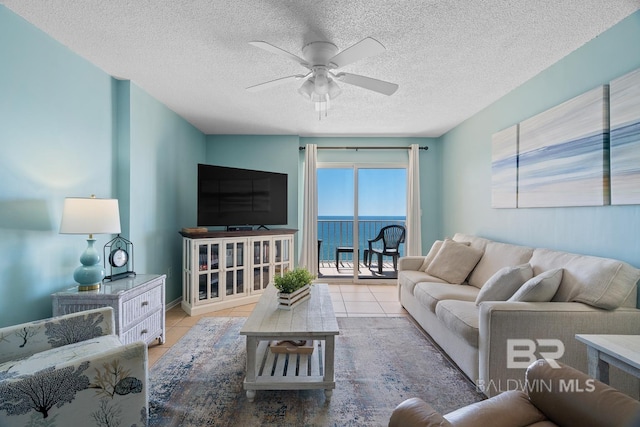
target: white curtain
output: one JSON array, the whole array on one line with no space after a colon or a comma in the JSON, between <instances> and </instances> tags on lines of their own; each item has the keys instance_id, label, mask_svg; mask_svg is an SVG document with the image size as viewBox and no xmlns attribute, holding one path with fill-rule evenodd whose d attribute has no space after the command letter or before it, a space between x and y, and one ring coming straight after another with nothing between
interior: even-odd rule
<instances>
[{"instance_id":1,"label":"white curtain","mask_svg":"<svg viewBox=\"0 0 640 427\"><path fill-rule=\"evenodd\" d=\"M406 256L415 256L422 255L421 242L421 217L420 194L419 159L419 148L418 144L412 144L409 153L408 182L407 185L407 212L405 246Z\"/></svg>"},{"instance_id":2,"label":"white curtain","mask_svg":"<svg viewBox=\"0 0 640 427\"><path fill-rule=\"evenodd\" d=\"M299 266L306 268L311 273L316 276L318 275L318 250L317 215L318 211L317 190L317 144L307 144L305 148L304 179L303 221L302 232L302 239L299 262Z\"/></svg>"}]
</instances>

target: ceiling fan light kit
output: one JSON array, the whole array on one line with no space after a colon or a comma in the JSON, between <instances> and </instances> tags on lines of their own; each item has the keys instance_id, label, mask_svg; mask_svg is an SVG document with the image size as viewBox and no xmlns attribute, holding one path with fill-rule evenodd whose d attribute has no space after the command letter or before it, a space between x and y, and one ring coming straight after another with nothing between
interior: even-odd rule
<instances>
[{"instance_id":1,"label":"ceiling fan light kit","mask_svg":"<svg viewBox=\"0 0 640 427\"><path fill-rule=\"evenodd\" d=\"M306 79L297 91L304 97L313 103L317 112L326 114L331 100L340 95L342 91L336 80L389 96L397 91L399 85L388 82L359 75L342 72L335 74L333 70L350 64L358 60L378 54L385 50L383 45L371 37L367 38L338 53L338 47L333 43L322 41L313 42L304 46L302 50L304 59L268 43L263 41L254 41L249 44L275 54L285 57L298 63L310 71L305 75L294 75L277 79L248 87L247 91L256 91L279 85L292 80Z\"/></svg>"}]
</instances>

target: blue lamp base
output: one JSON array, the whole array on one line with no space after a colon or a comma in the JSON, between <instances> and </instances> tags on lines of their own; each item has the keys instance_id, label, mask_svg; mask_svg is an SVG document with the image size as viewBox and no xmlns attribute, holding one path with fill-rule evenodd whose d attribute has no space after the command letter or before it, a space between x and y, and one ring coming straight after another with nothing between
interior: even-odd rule
<instances>
[{"instance_id":1,"label":"blue lamp base","mask_svg":"<svg viewBox=\"0 0 640 427\"><path fill-rule=\"evenodd\" d=\"M96 290L100 288L101 283L104 278L106 273L104 268L100 263L100 256L94 247L95 239L89 238L87 240L88 246L81 256L80 261L82 265L75 269L73 276L75 281L79 284L78 289L80 291Z\"/></svg>"}]
</instances>

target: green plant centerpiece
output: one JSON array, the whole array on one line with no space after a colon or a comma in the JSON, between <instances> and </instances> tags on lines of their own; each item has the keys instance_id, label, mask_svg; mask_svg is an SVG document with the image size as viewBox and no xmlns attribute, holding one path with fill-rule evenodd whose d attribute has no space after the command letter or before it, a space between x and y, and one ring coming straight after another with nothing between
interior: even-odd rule
<instances>
[{"instance_id":1,"label":"green plant centerpiece","mask_svg":"<svg viewBox=\"0 0 640 427\"><path fill-rule=\"evenodd\" d=\"M281 276L276 276L273 283L278 290L278 308L289 310L293 309L294 307L310 298L310 287L311 283L315 277L307 270L303 268L298 268L286 272Z\"/></svg>"},{"instance_id":2,"label":"green plant centerpiece","mask_svg":"<svg viewBox=\"0 0 640 427\"><path fill-rule=\"evenodd\" d=\"M287 294L292 293L302 288L306 285L309 285L315 278L306 268L298 268L286 272L281 276L275 276L275 287L279 290L281 294Z\"/></svg>"}]
</instances>

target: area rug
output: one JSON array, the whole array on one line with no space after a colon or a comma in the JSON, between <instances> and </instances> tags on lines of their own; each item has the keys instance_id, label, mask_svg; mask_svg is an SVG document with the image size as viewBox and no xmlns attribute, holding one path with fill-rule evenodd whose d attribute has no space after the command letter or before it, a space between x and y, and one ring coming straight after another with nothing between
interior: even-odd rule
<instances>
[{"instance_id":1,"label":"area rug","mask_svg":"<svg viewBox=\"0 0 640 427\"><path fill-rule=\"evenodd\" d=\"M336 387L331 398L327 400L323 390L283 391L257 391L254 403L248 401L242 386L245 373L245 337L238 334L246 318L221 318L211 317L202 319L150 368L150 426L157 426L386 426L394 407L407 398L417 396L427 401L443 414L484 398L464 375L460 373L414 324L406 318L337 318L341 333L336 338L335 371Z\"/></svg>"}]
</instances>

